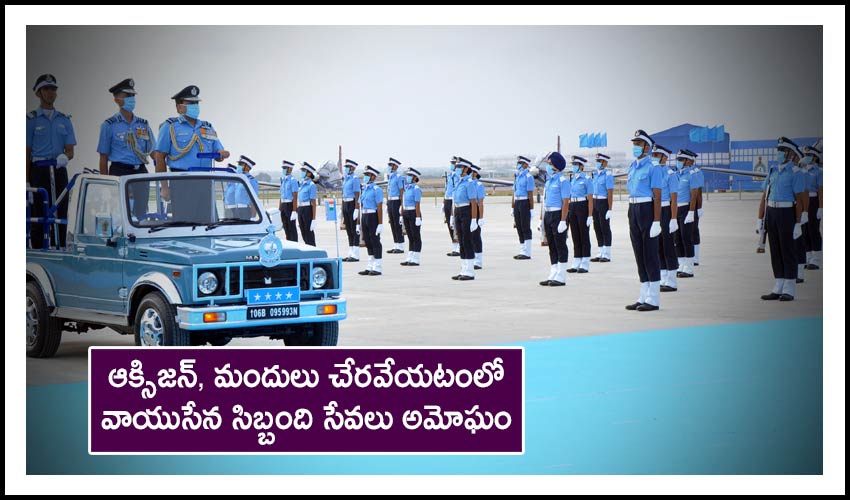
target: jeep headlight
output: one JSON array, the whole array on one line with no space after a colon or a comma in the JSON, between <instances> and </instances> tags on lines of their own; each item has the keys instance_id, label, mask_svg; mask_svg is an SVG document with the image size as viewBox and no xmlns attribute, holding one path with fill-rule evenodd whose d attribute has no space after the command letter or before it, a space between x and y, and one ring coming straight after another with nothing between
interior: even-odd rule
<instances>
[{"instance_id":1,"label":"jeep headlight","mask_svg":"<svg viewBox=\"0 0 850 500\"><path fill-rule=\"evenodd\" d=\"M327 280L327 272L323 268L319 267L314 267L312 273L312 284L314 289L320 289L326 284Z\"/></svg>"},{"instance_id":2,"label":"jeep headlight","mask_svg":"<svg viewBox=\"0 0 850 500\"><path fill-rule=\"evenodd\" d=\"M218 286L218 280L214 273L210 272L204 272L199 276L198 281L198 288L202 295L209 295L213 294L216 290Z\"/></svg>"}]
</instances>

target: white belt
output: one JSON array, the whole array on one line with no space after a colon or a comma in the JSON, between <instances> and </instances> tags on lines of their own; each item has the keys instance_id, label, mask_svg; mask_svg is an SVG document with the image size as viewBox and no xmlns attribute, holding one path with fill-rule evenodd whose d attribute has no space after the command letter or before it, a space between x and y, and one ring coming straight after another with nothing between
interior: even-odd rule
<instances>
[{"instance_id":1,"label":"white belt","mask_svg":"<svg viewBox=\"0 0 850 500\"><path fill-rule=\"evenodd\" d=\"M361 212L363 214L371 214L376 213L376 210L368 209L362 209Z\"/></svg>"},{"instance_id":2,"label":"white belt","mask_svg":"<svg viewBox=\"0 0 850 500\"><path fill-rule=\"evenodd\" d=\"M251 206L252 205L246 204L234 204L232 205L227 205L224 207L230 209L237 208L247 208Z\"/></svg>"},{"instance_id":3,"label":"white belt","mask_svg":"<svg viewBox=\"0 0 850 500\"><path fill-rule=\"evenodd\" d=\"M629 202L633 204L640 203L650 202L654 199L651 197L629 197Z\"/></svg>"},{"instance_id":4,"label":"white belt","mask_svg":"<svg viewBox=\"0 0 850 500\"><path fill-rule=\"evenodd\" d=\"M766 206L773 208L788 208L793 207L794 203L795 202L786 202L768 201Z\"/></svg>"},{"instance_id":5,"label":"white belt","mask_svg":"<svg viewBox=\"0 0 850 500\"><path fill-rule=\"evenodd\" d=\"M543 211L548 212L561 211L561 207L545 207Z\"/></svg>"},{"instance_id":6,"label":"white belt","mask_svg":"<svg viewBox=\"0 0 850 500\"><path fill-rule=\"evenodd\" d=\"M343 198L342 201L345 202L349 202L354 201L354 198Z\"/></svg>"},{"instance_id":7,"label":"white belt","mask_svg":"<svg viewBox=\"0 0 850 500\"><path fill-rule=\"evenodd\" d=\"M607 200L607 195L594 195L593 197L594 199L598 199Z\"/></svg>"},{"instance_id":8,"label":"white belt","mask_svg":"<svg viewBox=\"0 0 850 500\"><path fill-rule=\"evenodd\" d=\"M516 195L514 199L518 201L521 200L526 200L528 199L527 196L523 197L518 197Z\"/></svg>"},{"instance_id":9,"label":"white belt","mask_svg":"<svg viewBox=\"0 0 850 500\"><path fill-rule=\"evenodd\" d=\"M399 197L397 196L395 197L389 197L388 200L393 201L399 200Z\"/></svg>"},{"instance_id":10,"label":"white belt","mask_svg":"<svg viewBox=\"0 0 850 500\"><path fill-rule=\"evenodd\" d=\"M810 190L809 195L811 197L817 197L818 195L818 193L816 192L811 192Z\"/></svg>"},{"instance_id":11,"label":"white belt","mask_svg":"<svg viewBox=\"0 0 850 500\"><path fill-rule=\"evenodd\" d=\"M570 201L573 202L578 202L587 201L586 198L582 198L577 197L573 198L570 198Z\"/></svg>"},{"instance_id":12,"label":"white belt","mask_svg":"<svg viewBox=\"0 0 850 500\"><path fill-rule=\"evenodd\" d=\"M469 203L464 203L462 204L458 203L453 205L455 208L459 208L466 207L470 205Z\"/></svg>"},{"instance_id":13,"label":"white belt","mask_svg":"<svg viewBox=\"0 0 850 500\"><path fill-rule=\"evenodd\" d=\"M678 207L689 206L690 204L690 202L684 202L682 203L678 203L677 205Z\"/></svg>"},{"instance_id":14,"label":"white belt","mask_svg":"<svg viewBox=\"0 0 850 500\"><path fill-rule=\"evenodd\" d=\"M290 199L281 199L282 202L286 202L290 203L294 200Z\"/></svg>"},{"instance_id":15,"label":"white belt","mask_svg":"<svg viewBox=\"0 0 850 500\"><path fill-rule=\"evenodd\" d=\"M661 203L661 207L669 207L670 205L670 201L662 201Z\"/></svg>"},{"instance_id":16,"label":"white belt","mask_svg":"<svg viewBox=\"0 0 850 500\"><path fill-rule=\"evenodd\" d=\"M451 196L446 196L445 195L444 200L451 200L454 198Z\"/></svg>"},{"instance_id":17,"label":"white belt","mask_svg":"<svg viewBox=\"0 0 850 500\"><path fill-rule=\"evenodd\" d=\"M415 206L405 206L404 205L403 210L415 210Z\"/></svg>"},{"instance_id":18,"label":"white belt","mask_svg":"<svg viewBox=\"0 0 850 500\"><path fill-rule=\"evenodd\" d=\"M301 207L308 207L313 205L310 203L299 203L298 205L299 209Z\"/></svg>"}]
</instances>

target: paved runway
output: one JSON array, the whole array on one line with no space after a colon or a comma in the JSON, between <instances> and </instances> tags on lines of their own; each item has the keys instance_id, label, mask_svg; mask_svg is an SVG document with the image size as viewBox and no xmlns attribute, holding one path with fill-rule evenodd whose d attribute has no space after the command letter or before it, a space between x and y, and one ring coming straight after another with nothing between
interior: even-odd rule
<instances>
[{"instance_id":1,"label":"paved runway","mask_svg":"<svg viewBox=\"0 0 850 500\"><path fill-rule=\"evenodd\" d=\"M349 302L349 318L340 325L340 345L484 345L691 326L751 322L789 318L822 316L822 271L807 272L806 283L798 286L797 299L792 303L764 302L758 298L773 285L769 254L756 255L754 227L757 203L751 193L748 200L738 200L738 194L712 195L704 204L705 212L700 227L703 241L700 264L693 279L681 279L679 292L662 294L660 311L642 313L624 310L624 306L638 298L639 285L628 233L625 202L616 202L613 219L613 263L591 264L590 274L568 275L567 287L543 288L537 283L547 277L549 265L547 248L539 246L539 232L534 232L533 260L517 261L511 257L518 252L518 242L509 212L509 198L489 197L485 205L484 248L484 269L476 272L476 280L463 283L449 279L459 271L459 260L444 255L451 249L441 210L430 198L423 203L423 239L422 266L411 268L399 266L405 255L384 255L384 276L362 277L356 273L365 267L366 255L362 248L362 263L344 263L343 293ZM107 329L80 335L67 333L55 358L44 360L27 359L27 385L86 381L87 348L92 345L133 345L132 336L121 336ZM334 254L334 232L332 223L321 221L316 241ZM281 345L267 339L234 340L239 345ZM391 234L387 226L382 238L385 250L391 247ZM345 234L340 232L341 251L345 257Z\"/></svg>"}]
</instances>

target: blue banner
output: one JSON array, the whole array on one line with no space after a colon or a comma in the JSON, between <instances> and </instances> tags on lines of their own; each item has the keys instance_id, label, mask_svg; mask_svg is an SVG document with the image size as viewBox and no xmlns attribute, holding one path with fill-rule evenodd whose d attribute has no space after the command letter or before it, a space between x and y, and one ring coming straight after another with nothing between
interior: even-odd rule
<instances>
[{"instance_id":1,"label":"blue banner","mask_svg":"<svg viewBox=\"0 0 850 500\"><path fill-rule=\"evenodd\" d=\"M580 134L579 139L581 148L589 147L587 139L588 139L588 134L586 133L584 134Z\"/></svg>"}]
</instances>

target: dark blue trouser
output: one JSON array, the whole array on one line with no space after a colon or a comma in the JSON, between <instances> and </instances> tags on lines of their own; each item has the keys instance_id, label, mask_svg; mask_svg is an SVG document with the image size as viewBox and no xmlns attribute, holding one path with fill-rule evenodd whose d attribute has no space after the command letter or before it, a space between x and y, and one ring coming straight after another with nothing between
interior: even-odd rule
<instances>
[{"instance_id":1,"label":"dark blue trouser","mask_svg":"<svg viewBox=\"0 0 850 500\"><path fill-rule=\"evenodd\" d=\"M361 219L362 220L361 227L365 242L368 255L378 259L382 259L382 245L380 235L375 234L378 224L378 217L377 213L370 213L368 214L362 214Z\"/></svg>"},{"instance_id":2,"label":"dark blue trouser","mask_svg":"<svg viewBox=\"0 0 850 500\"><path fill-rule=\"evenodd\" d=\"M661 236L661 240L659 244L659 252L660 266L664 269L670 271L674 271L678 269L678 261L673 237L674 233L670 233L669 226L672 216L671 206L662 207L661 225L662 231Z\"/></svg>"},{"instance_id":3,"label":"dark blue trouser","mask_svg":"<svg viewBox=\"0 0 850 500\"><path fill-rule=\"evenodd\" d=\"M404 238L401 223L401 217L399 210L401 204L401 200L387 200L387 206L389 221L394 243L404 243Z\"/></svg>"},{"instance_id":4,"label":"dark blue trouser","mask_svg":"<svg viewBox=\"0 0 850 500\"><path fill-rule=\"evenodd\" d=\"M694 223L685 224L684 222L689 210L689 205L683 205L678 207L677 212L677 218L679 226L679 230L674 235L674 241L677 258L690 258L694 257L694 250L693 233Z\"/></svg>"},{"instance_id":5,"label":"dark blue trouser","mask_svg":"<svg viewBox=\"0 0 850 500\"><path fill-rule=\"evenodd\" d=\"M611 247L612 235L610 223L610 220L605 219L605 213L609 210L608 199L594 199L594 205L593 224L596 235L598 247Z\"/></svg>"},{"instance_id":6,"label":"dark blue trouser","mask_svg":"<svg viewBox=\"0 0 850 500\"><path fill-rule=\"evenodd\" d=\"M527 200L515 200L513 212L514 216L514 220L518 237L520 243L532 239L532 232L531 227L529 201Z\"/></svg>"},{"instance_id":7,"label":"dark blue trouser","mask_svg":"<svg viewBox=\"0 0 850 500\"><path fill-rule=\"evenodd\" d=\"M655 282L660 281L659 241L658 237L650 238L649 234L653 219L653 201L640 203L633 203L629 205L628 215L630 228L630 237L636 260L640 282Z\"/></svg>"},{"instance_id":8,"label":"dark blue trouser","mask_svg":"<svg viewBox=\"0 0 850 500\"><path fill-rule=\"evenodd\" d=\"M469 205L462 207L457 207L454 209L455 225L455 231L460 248L460 259L474 259L474 253L472 233L470 230L471 218L471 207Z\"/></svg>"},{"instance_id":9,"label":"dark blue trouser","mask_svg":"<svg viewBox=\"0 0 850 500\"><path fill-rule=\"evenodd\" d=\"M796 279L797 273L797 253L793 236L793 230L795 222L795 207L776 208L767 206L766 219L767 233L770 250L772 267L775 279Z\"/></svg>"},{"instance_id":10,"label":"dark blue trouser","mask_svg":"<svg viewBox=\"0 0 850 500\"><path fill-rule=\"evenodd\" d=\"M569 206L568 221L573 240L574 258L581 258L590 257L591 251L591 247L589 229L586 224L588 213L588 204L586 200L571 202Z\"/></svg>"},{"instance_id":11,"label":"dark blue trouser","mask_svg":"<svg viewBox=\"0 0 850 500\"><path fill-rule=\"evenodd\" d=\"M559 263L567 263L569 255L567 243L568 236L566 231L562 233L557 233L557 228L561 220L561 211L552 211L550 212L544 212L544 218L543 222L544 230L547 239L550 261L552 265Z\"/></svg>"}]
</instances>

